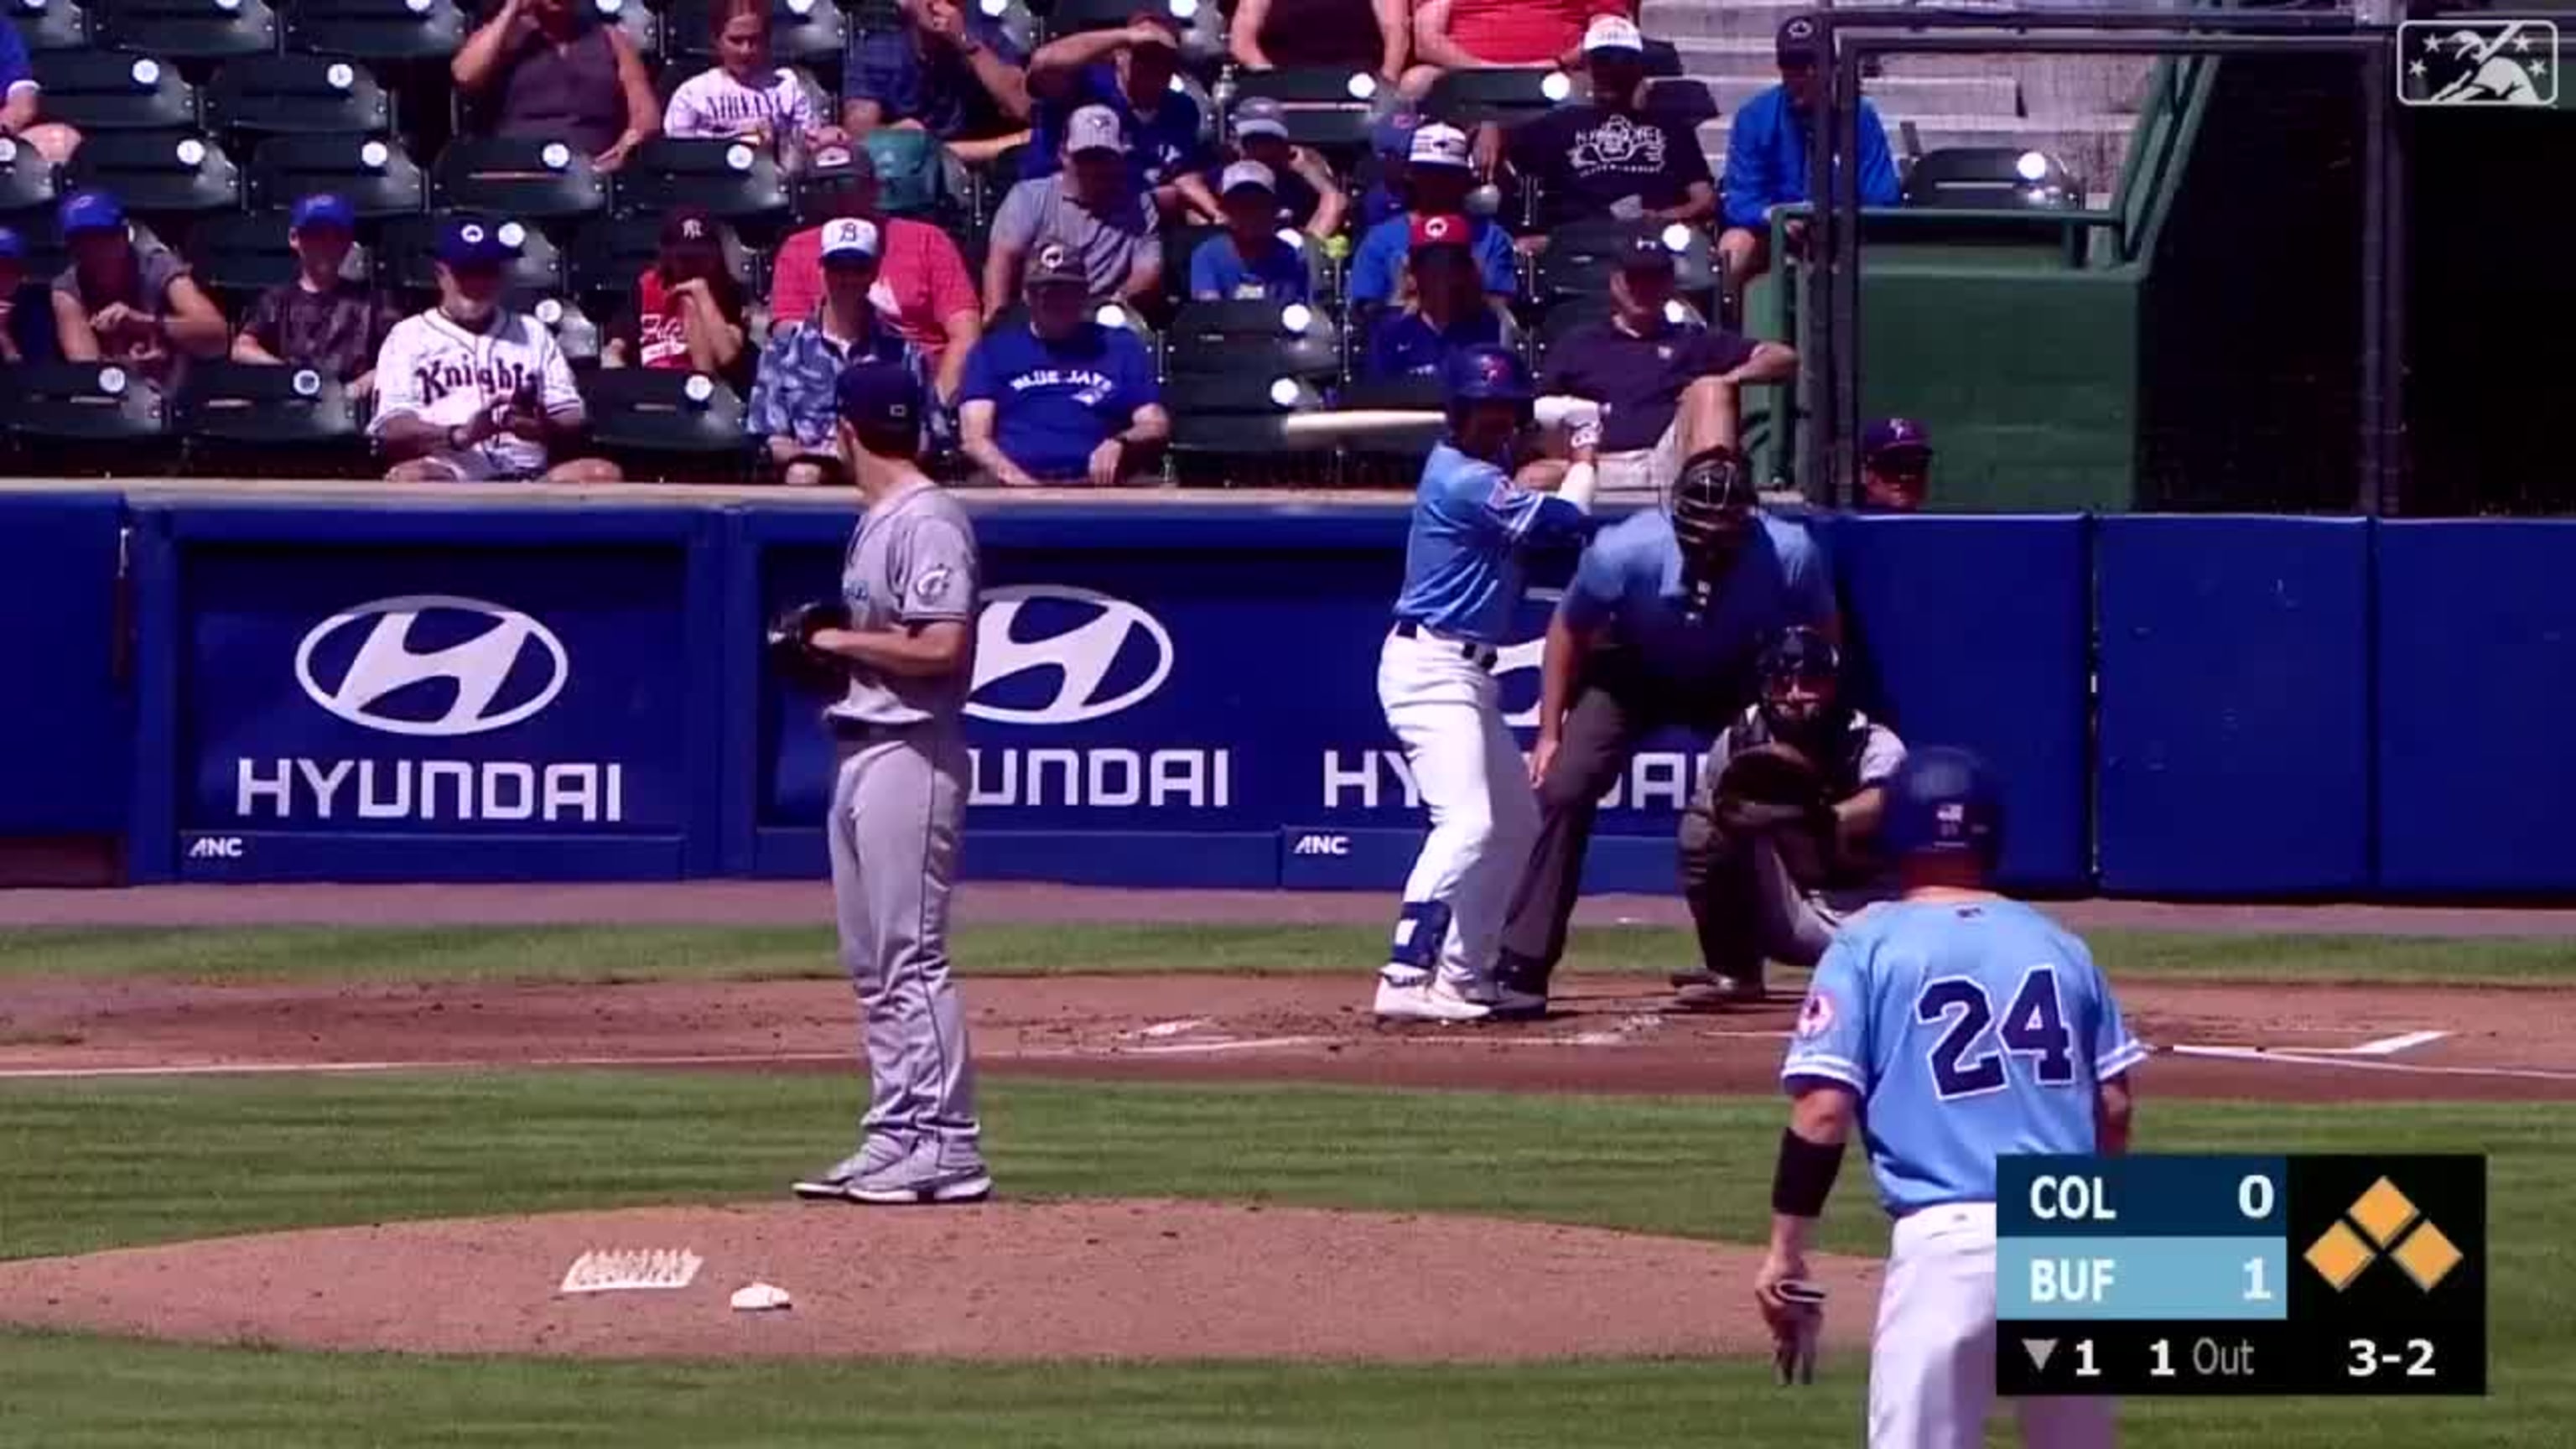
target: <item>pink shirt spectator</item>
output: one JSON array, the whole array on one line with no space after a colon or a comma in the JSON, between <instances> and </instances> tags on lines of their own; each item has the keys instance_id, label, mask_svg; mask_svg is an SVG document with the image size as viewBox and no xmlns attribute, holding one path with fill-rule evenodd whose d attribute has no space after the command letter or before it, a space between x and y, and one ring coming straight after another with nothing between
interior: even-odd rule
<instances>
[{"instance_id":1,"label":"pink shirt spectator","mask_svg":"<svg viewBox=\"0 0 2576 1449\"><path fill-rule=\"evenodd\" d=\"M1589 20L1596 15L1634 16L1630 0L1452 0L1449 38L1468 53L1493 65L1532 65L1552 62L1578 46Z\"/></svg>"},{"instance_id":2,"label":"pink shirt spectator","mask_svg":"<svg viewBox=\"0 0 2576 1449\"><path fill-rule=\"evenodd\" d=\"M880 220L886 248L870 298L898 335L918 348L935 363L946 349L945 319L960 312L980 313L980 302L958 248L940 229L924 223L903 219ZM772 328L807 319L817 308L821 299L820 226L795 232L782 243L774 260L771 299Z\"/></svg>"}]
</instances>

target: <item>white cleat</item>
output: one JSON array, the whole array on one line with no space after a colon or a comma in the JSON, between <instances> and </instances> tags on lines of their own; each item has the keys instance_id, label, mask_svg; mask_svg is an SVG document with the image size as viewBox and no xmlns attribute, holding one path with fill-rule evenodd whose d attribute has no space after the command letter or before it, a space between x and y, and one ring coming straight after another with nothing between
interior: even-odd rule
<instances>
[{"instance_id":1,"label":"white cleat","mask_svg":"<svg viewBox=\"0 0 2576 1449\"><path fill-rule=\"evenodd\" d=\"M1490 1007L1467 999L1446 982L1431 981L1407 985L1398 984L1380 978L1374 1004L1375 1015L1381 1019L1444 1022L1463 1022L1481 1020L1489 1014Z\"/></svg>"}]
</instances>

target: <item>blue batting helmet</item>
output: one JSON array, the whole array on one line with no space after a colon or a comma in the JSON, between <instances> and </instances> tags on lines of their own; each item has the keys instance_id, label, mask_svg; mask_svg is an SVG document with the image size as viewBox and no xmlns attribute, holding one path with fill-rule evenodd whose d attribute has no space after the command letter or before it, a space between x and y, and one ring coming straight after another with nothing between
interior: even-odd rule
<instances>
[{"instance_id":1,"label":"blue batting helmet","mask_svg":"<svg viewBox=\"0 0 2576 1449\"><path fill-rule=\"evenodd\" d=\"M1493 401L1529 404L1536 395L1526 367L1515 353L1499 346L1482 345L1463 348L1449 355L1443 373L1448 402L1453 405L1476 402Z\"/></svg>"},{"instance_id":2,"label":"blue batting helmet","mask_svg":"<svg viewBox=\"0 0 2576 1449\"><path fill-rule=\"evenodd\" d=\"M1915 854L1973 854L1990 867L2001 851L2004 817L1999 785L1991 771L1972 752L1948 747L1931 747L1910 753L1888 783L1883 835L1886 851L1895 858Z\"/></svg>"}]
</instances>

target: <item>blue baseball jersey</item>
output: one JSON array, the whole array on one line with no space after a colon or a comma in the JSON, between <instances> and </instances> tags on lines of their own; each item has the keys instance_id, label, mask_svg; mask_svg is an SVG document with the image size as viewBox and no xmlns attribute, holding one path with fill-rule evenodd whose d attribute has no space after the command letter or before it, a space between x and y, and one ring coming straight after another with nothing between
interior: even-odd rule
<instances>
[{"instance_id":1,"label":"blue baseball jersey","mask_svg":"<svg viewBox=\"0 0 2576 1449\"><path fill-rule=\"evenodd\" d=\"M1519 487L1501 468L1442 443L1432 450L1419 483L1407 541L1405 582L1395 607L1396 615L1447 635L1500 646L1524 587L1523 548L1578 541L1589 528L1588 515L1564 499Z\"/></svg>"},{"instance_id":2,"label":"blue baseball jersey","mask_svg":"<svg viewBox=\"0 0 2576 1449\"><path fill-rule=\"evenodd\" d=\"M1791 626L1823 627L1836 614L1833 586L1825 555L1804 526L1766 515L1712 595L1707 616L1691 622L1681 552L1667 513L1650 507L1600 530L1586 551L1560 602L1560 615L1579 633L1606 630L1611 643L1630 650L1645 673L1671 684L1696 688L1741 676L1765 642Z\"/></svg>"},{"instance_id":3,"label":"blue baseball jersey","mask_svg":"<svg viewBox=\"0 0 2576 1449\"><path fill-rule=\"evenodd\" d=\"M2109 986L2081 941L2033 908L1998 898L1883 903L1854 918L1840 930L1816 969L1782 1071L1783 1084L1795 1092L1821 1079L1858 1092L1864 1140L1883 1205L1895 1217L1943 1203L1994 1201L1999 1156L2008 1153L2088 1154L2096 1149L2096 1087L2145 1059L2148 1049L2130 1034Z\"/></svg>"}]
</instances>

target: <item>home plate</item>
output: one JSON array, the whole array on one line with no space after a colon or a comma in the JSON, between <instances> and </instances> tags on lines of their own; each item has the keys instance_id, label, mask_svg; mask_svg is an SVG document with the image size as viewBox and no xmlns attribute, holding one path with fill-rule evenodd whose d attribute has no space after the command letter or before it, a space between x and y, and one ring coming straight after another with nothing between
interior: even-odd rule
<instances>
[{"instance_id":1,"label":"home plate","mask_svg":"<svg viewBox=\"0 0 2576 1449\"><path fill-rule=\"evenodd\" d=\"M1150 1025L1135 1034L1147 1038L1169 1038L1208 1024L1207 1019L1184 1019L1159 1022Z\"/></svg>"}]
</instances>

